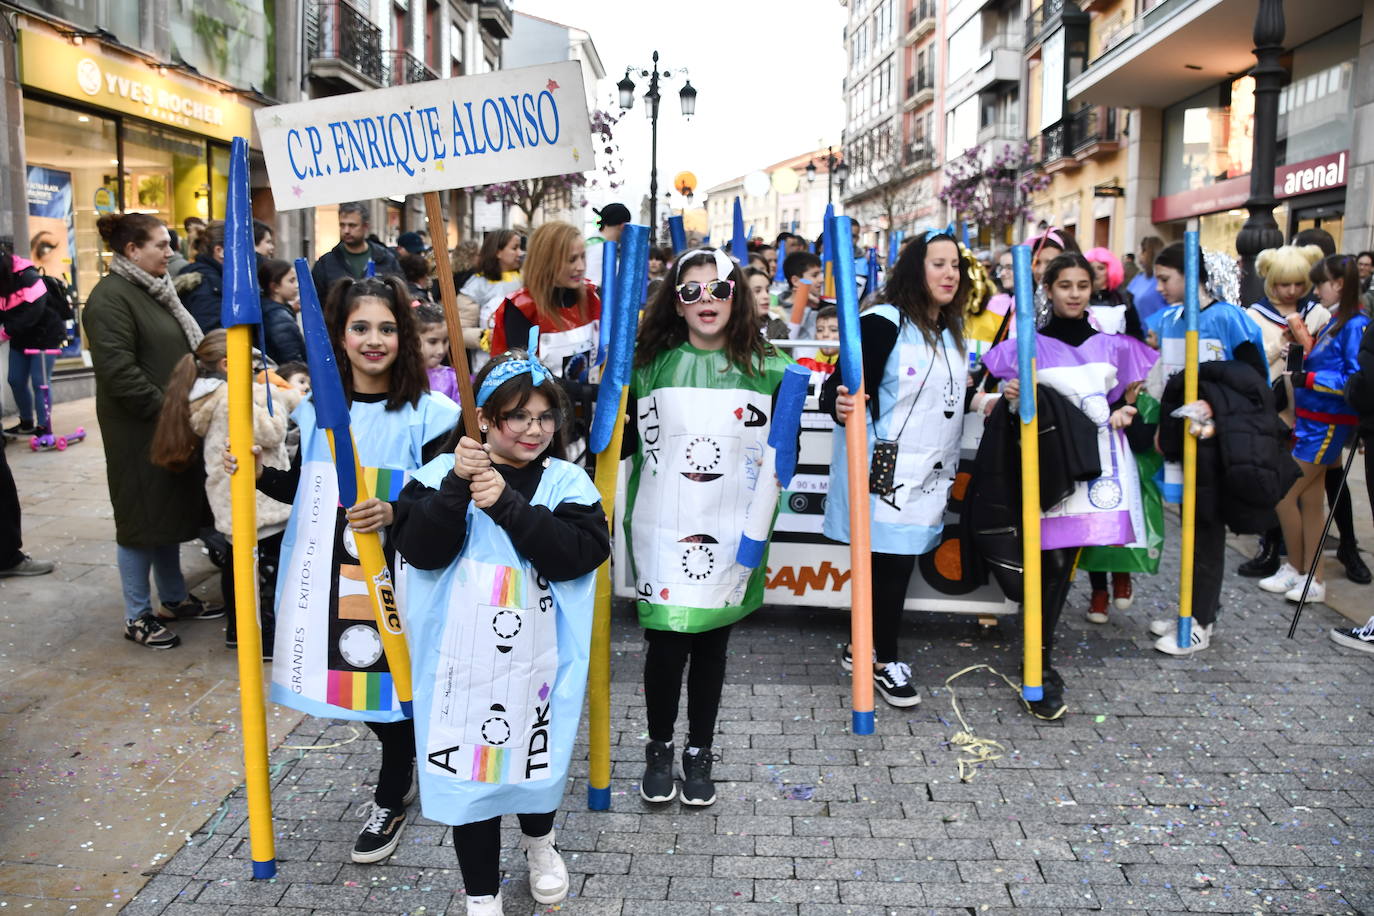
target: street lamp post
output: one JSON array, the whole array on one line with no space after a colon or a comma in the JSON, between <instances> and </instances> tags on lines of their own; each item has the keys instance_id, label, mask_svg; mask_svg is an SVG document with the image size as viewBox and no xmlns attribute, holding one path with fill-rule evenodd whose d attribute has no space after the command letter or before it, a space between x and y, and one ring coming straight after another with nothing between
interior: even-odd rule
<instances>
[{"instance_id":1,"label":"street lamp post","mask_svg":"<svg viewBox=\"0 0 1374 916\"><path fill-rule=\"evenodd\" d=\"M844 160L835 156L833 147L828 147L826 160L827 166L827 204L833 203L833 189L834 179L838 180L841 194L843 194L845 184L849 175L850 167ZM814 160L805 167L808 182L815 182L817 168Z\"/></svg>"},{"instance_id":2,"label":"street lamp post","mask_svg":"<svg viewBox=\"0 0 1374 916\"><path fill-rule=\"evenodd\" d=\"M1246 203L1249 215L1236 239L1236 250L1240 256L1242 304L1256 301L1263 295L1263 284L1255 269L1255 259L1261 251L1283 245L1284 236L1272 214L1277 202L1274 196L1274 177L1277 141L1279 94L1288 75L1281 62L1285 29L1282 0L1260 0L1253 31L1257 63L1252 72L1254 79L1253 147L1250 196Z\"/></svg>"},{"instance_id":3,"label":"street lamp post","mask_svg":"<svg viewBox=\"0 0 1374 916\"><path fill-rule=\"evenodd\" d=\"M660 95L659 88L660 77L667 79L672 78L672 71L659 71L659 53L655 50L652 54L652 70L640 69L641 78L650 78L648 88L644 95L646 114L651 123L651 140L650 209L649 221L650 237L657 243L656 229L657 223L657 139ZM633 106L635 85L629 74L636 67L627 67L625 75L617 84L620 106L624 111ZM684 85L679 92L681 111L684 117L689 119L694 115L697 90L690 85L690 80L685 80ZM686 68L680 68L679 72L686 76Z\"/></svg>"}]
</instances>

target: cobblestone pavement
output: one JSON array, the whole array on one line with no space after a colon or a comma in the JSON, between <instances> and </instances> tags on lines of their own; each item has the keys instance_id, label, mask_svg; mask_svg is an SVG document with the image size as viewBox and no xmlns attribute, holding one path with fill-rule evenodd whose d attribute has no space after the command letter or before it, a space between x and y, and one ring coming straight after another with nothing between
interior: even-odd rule
<instances>
[{"instance_id":1,"label":"cobblestone pavement","mask_svg":"<svg viewBox=\"0 0 1374 916\"><path fill-rule=\"evenodd\" d=\"M1005 754L961 783L950 739L959 729L944 678L983 661L1018 679L1019 637L1007 627L983 633L970 618L912 614L903 641L924 694L921 706L905 712L880 707L876 736L850 735L846 681L835 660L848 623L842 614L765 609L737 627L719 727L718 802L711 808L651 807L637 798L645 722L640 687L643 642L627 607L617 608L613 684L613 811L587 813L584 747L556 827L572 875L573 896L559 909L587 916L726 912L744 914L1069 914L1083 912L1374 913L1374 657L1334 646L1325 631L1341 619L1324 607L1309 609L1297 640L1286 640L1286 603L1230 577L1212 649L1190 660L1155 654L1145 630L1149 617L1167 615L1177 579L1176 540L1162 574L1138 583L1135 607L1099 627L1083 621L1087 583L1077 584L1063 626L1060 661L1071 711L1058 723L1029 718L1006 685L983 670L964 676L955 687L968 723L979 736L1005 745ZM347 860L379 752L365 728L307 718L273 757L280 877L272 882L250 882L244 798L234 794L123 910L128 916L276 913L463 913L461 886L447 830L412 813L400 848L385 865L357 866ZM535 913L513 830L506 830L507 913Z\"/></svg>"}]
</instances>

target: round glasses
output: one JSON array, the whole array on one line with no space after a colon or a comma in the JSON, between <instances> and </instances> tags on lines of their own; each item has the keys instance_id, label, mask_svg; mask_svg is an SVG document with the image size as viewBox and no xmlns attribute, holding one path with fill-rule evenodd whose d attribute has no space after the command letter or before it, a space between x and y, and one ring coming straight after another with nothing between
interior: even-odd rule
<instances>
[{"instance_id":1,"label":"round glasses","mask_svg":"<svg viewBox=\"0 0 1374 916\"><path fill-rule=\"evenodd\" d=\"M680 302L684 304L692 304L708 298L717 301L727 301L733 296L734 281L717 279L704 284L694 281L681 284L677 286L677 293Z\"/></svg>"},{"instance_id":2,"label":"round glasses","mask_svg":"<svg viewBox=\"0 0 1374 916\"><path fill-rule=\"evenodd\" d=\"M554 408L536 417L527 411L523 410L517 410L503 415L502 422L510 433L518 435L527 432L536 421L543 432L552 433L560 429L564 419L562 411Z\"/></svg>"}]
</instances>

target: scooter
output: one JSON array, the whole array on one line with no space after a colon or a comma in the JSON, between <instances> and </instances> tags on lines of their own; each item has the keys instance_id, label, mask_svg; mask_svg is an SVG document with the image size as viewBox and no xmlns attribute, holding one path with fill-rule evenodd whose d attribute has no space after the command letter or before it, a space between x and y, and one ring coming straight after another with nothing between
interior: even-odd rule
<instances>
[{"instance_id":1,"label":"scooter","mask_svg":"<svg viewBox=\"0 0 1374 916\"><path fill-rule=\"evenodd\" d=\"M54 426L48 360L42 357L60 354L61 349L24 349L25 355L39 357L43 375L42 383L40 387L48 419L49 431L41 435L33 436L30 440L30 447L34 452L52 450L64 451L68 446L83 441L87 434L83 427L78 427L73 433L63 436L54 436L51 431Z\"/></svg>"}]
</instances>

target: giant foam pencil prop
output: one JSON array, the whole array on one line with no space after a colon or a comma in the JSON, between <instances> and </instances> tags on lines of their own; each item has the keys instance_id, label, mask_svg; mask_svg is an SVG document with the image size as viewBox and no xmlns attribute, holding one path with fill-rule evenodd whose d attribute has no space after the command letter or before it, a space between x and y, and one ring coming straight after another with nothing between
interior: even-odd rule
<instances>
[{"instance_id":1,"label":"giant foam pencil prop","mask_svg":"<svg viewBox=\"0 0 1374 916\"><path fill-rule=\"evenodd\" d=\"M854 660L852 684L852 733L873 734L875 727L872 668L869 662L873 653L872 615L872 587L869 473L865 393L856 281L851 245L837 246L836 279L840 342L840 369L845 387L853 394L855 406L845 425L845 437L850 515L851 591L851 647ZM836 231L850 238L850 217L841 217L827 221L824 232L827 247Z\"/></svg>"},{"instance_id":2,"label":"giant foam pencil prop","mask_svg":"<svg viewBox=\"0 0 1374 916\"><path fill-rule=\"evenodd\" d=\"M889 244L887 256L887 266L890 270L895 264L900 250L901 243L905 235L905 230L897 230L896 232L889 235Z\"/></svg>"},{"instance_id":3,"label":"giant foam pencil prop","mask_svg":"<svg viewBox=\"0 0 1374 916\"><path fill-rule=\"evenodd\" d=\"M1178 646L1185 649L1191 645L1193 618L1193 581L1195 570L1196 493L1197 471L1197 437L1186 433L1183 437L1183 492L1181 512L1181 554L1179 590L1179 611L1176 637ZM1184 309L1185 329L1184 404L1190 404L1198 399L1199 298L1199 232L1193 229L1185 233L1184 250L1185 286Z\"/></svg>"},{"instance_id":4,"label":"giant foam pencil prop","mask_svg":"<svg viewBox=\"0 0 1374 916\"><path fill-rule=\"evenodd\" d=\"M740 198L736 195L733 205L731 254L739 264L742 270L748 268L749 261L748 256L748 240L745 234L745 227L742 212L742 206Z\"/></svg>"},{"instance_id":5,"label":"giant foam pencil prop","mask_svg":"<svg viewBox=\"0 0 1374 916\"><path fill-rule=\"evenodd\" d=\"M873 295L879 289L879 260L876 248L869 247L867 255L866 266L866 276L865 297Z\"/></svg>"},{"instance_id":6,"label":"giant foam pencil prop","mask_svg":"<svg viewBox=\"0 0 1374 916\"><path fill-rule=\"evenodd\" d=\"M625 227L620 242L620 256L614 287L608 300L603 300L603 321L610 320L612 331L609 353L600 384L589 435L589 447L596 455L595 483L609 524L614 524L616 485L639 312L646 291L649 237L648 226L630 224ZM588 809L595 810L610 809L610 655L612 582L610 557L599 568L597 574L588 683L589 753Z\"/></svg>"},{"instance_id":7,"label":"giant foam pencil prop","mask_svg":"<svg viewBox=\"0 0 1374 916\"><path fill-rule=\"evenodd\" d=\"M1042 595L1039 442L1036 379L1036 336L1034 293L1030 250L1025 244L1013 247L1013 257L1018 377L1020 389L1019 414L1020 425L1023 568L1023 698L1029 702L1040 701L1043 697L1042 646Z\"/></svg>"},{"instance_id":8,"label":"giant foam pencil prop","mask_svg":"<svg viewBox=\"0 0 1374 916\"><path fill-rule=\"evenodd\" d=\"M786 369L779 387L776 403L753 494L746 509L746 519L736 557L738 564L749 569L757 568L764 558L781 491L789 484L795 472L800 421L810 380L810 372L799 364L789 364Z\"/></svg>"},{"instance_id":9,"label":"giant foam pencil prop","mask_svg":"<svg viewBox=\"0 0 1374 916\"><path fill-rule=\"evenodd\" d=\"M257 526L253 444L252 344L253 330L262 320L252 236L252 218L249 200L248 147L245 138L233 139L229 167L221 322L226 329L229 448L238 465L230 480L233 540L240 547L233 552L234 608L237 627L241 717L253 879L268 879L276 875L263 685L261 631L257 598L259 593L256 563Z\"/></svg>"},{"instance_id":10,"label":"giant foam pencil prop","mask_svg":"<svg viewBox=\"0 0 1374 916\"><path fill-rule=\"evenodd\" d=\"M684 218L679 215L669 216L668 222L671 244L674 254L680 253L686 250L687 243L684 222Z\"/></svg>"},{"instance_id":11,"label":"giant foam pencil prop","mask_svg":"<svg viewBox=\"0 0 1374 916\"><path fill-rule=\"evenodd\" d=\"M471 439L483 441L477 418L472 382L461 320L457 306L457 293L447 247L443 244L436 244L431 248L449 340L450 364L455 372L465 433ZM423 194L431 238L438 240L447 239L447 231L439 191L428 191ZM531 358L537 358L537 354L530 354Z\"/></svg>"},{"instance_id":12,"label":"giant foam pencil prop","mask_svg":"<svg viewBox=\"0 0 1374 916\"><path fill-rule=\"evenodd\" d=\"M347 509L370 498L350 427L351 417L319 299L306 260L302 258L294 262L299 282L301 315L312 389L312 398L318 426L325 431L333 458L338 482L339 505ZM379 532L364 533L353 531L354 538L394 688L402 711L407 718L412 715L412 688L410 660L390 572L387 566Z\"/></svg>"}]
</instances>

